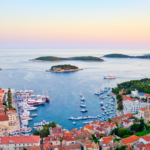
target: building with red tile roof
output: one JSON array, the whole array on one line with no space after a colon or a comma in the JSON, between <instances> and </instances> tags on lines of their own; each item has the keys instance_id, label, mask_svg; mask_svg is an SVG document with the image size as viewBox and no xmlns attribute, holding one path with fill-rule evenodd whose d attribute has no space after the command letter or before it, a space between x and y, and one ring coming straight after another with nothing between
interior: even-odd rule
<instances>
[{"instance_id":1,"label":"building with red tile roof","mask_svg":"<svg viewBox=\"0 0 150 150\"><path fill-rule=\"evenodd\" d=\"M150 143L150 135L145 135L141 137L140 136L139 142L141 142L145 144L146 144Z\"/></svg>"},{"instance_id":2,"label":"building with red tile roof","mask_svg":"<svg viewBox=\"0 0 150 150\"><path fill-rule=\"evenodd\" d=\"M129 100L130 101L134 101L136 99L126 96L127 95L122 95L123 99L123 101Z\"/></svg>"},{"instance_id":3,"label":"building with red tile roof","mask_svg":"<svg viewBox=\"0 0 150 150\"><path fill-rule=\"evenodd\" d=\"M107 137L103 137L99 140L100 142L100 144L103 150L111 149L110 148L110 143L113 143L113 137L109 136Z\"/></svg>"},{"instance_id":4,"label":"building with red tile roof","mask_svg":"<svg viewBox=\"0 0 150 150\"><path fill-rule=\"evenodd\" d=\"M133 145L137 143L138 143L138 142L140 138L141 137L135 136L137 135L132 135L132 136L122 139L121 142L123 144L128 145L128 144L132 146Z\"/></svg>"},{"instance_id":5,"label":"building with red tile roof","mask_svg":"<svg viewBox=\"0 0 150 150\"><path fill-rule=\"evenodd\" d=\"M146 98L150 98L150 94L145 94L144 97Z\"/></svg>"},{"instance_id":6,"label":"building with red tile roof","mask_svg":"<svg viewBox=\"0 0 150 150\"><path fill-rule=\"evenodd\" d=\"M30 136L6 136L0 137L0 142L1 140L0 145L0 147L5 147L3 148L8 149L8 145L9 145L9 149L13 149L18 148L18 149L22 147L27 148L29 146L34 146L32 145L39 146L40 146L40 136L36 136L32 135Z\"/></svg>"},{"instance_id":7,"label":"building with red tile roof","mask_svg":"<svg viewBox=\"0 0 150 150\"><path fill-rule=\"evenodd\" d=\"M84 130L91 131L95 128L93 127L95 126L86 124L84 127Z\"/></svg>"}]
</instances>

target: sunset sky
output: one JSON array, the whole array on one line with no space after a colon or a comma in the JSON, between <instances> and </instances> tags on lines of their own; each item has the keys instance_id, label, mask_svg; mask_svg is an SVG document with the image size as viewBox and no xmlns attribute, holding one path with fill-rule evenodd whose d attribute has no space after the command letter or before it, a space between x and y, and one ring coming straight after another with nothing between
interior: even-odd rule
<instances>
[{"instance_id":1,"label":"sunset sky","mask_svg":"<svg viewBox=\"0 0 150 150\"><path fill-rule=\"evenodd\" d=\"M150 48L150 0L0 0L0 48Z\"/></svg>"}]
</instances>

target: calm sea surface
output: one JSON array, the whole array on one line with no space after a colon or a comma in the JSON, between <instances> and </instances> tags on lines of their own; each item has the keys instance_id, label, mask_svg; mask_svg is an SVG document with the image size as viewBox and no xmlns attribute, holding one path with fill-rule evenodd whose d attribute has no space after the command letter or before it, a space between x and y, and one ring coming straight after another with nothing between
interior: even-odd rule
<instances>
[{"instance_id":1,"label":"calm sea surface","mask_svg":"<svg viewBox=\"0 0 150 150\"><path fill-rule=\"evenodd\" d=\"M29 90L34 90L35 95L40 95L44 92L48 92L51 100L43 105L39 106L37 110L32 112L38 114L28 125L33 128L33 124L42 120L50 121L54 121L59 124L68 129L83 127L83 121L76 121L77 125L73 125L72 121L67 119L70 117L91 116L102 115L102 110L100 106L101 101L98 96L94 95L94 92L100 90L100 83L102 89L106 86L115 87L117 83L134 79L139 79L143 78L150 77L150 59L116 59L104 58L106 62L94 62L74 61L52 62L33 62L27 60L42 56L46 56L50 55L64 57L83 55L87 55L100 56L107 53L112 53L112 51L102 50L0 50L0 68L2 68L2 71L0 71L0 87L4 89L9 87L18 90L24 90L25 88ZM84 69L84 70L76 72L66 73L55 73L47 72L44 70L50 69L52 65L57 65L59 64L72 64ZM87 113L80 112L80 98L81 88L83 93L86 100L85 103L87 107L88 111ZM128 50L124 52L135 55L137 54L148 53L148 51L133 50L133 51ZM104 80L103 76L111 75L118 77L114 80ZM104 105L106 105L106 101L103 99ZM105 116L106 119L111 116Z\"/></svg>"}]
</instances>

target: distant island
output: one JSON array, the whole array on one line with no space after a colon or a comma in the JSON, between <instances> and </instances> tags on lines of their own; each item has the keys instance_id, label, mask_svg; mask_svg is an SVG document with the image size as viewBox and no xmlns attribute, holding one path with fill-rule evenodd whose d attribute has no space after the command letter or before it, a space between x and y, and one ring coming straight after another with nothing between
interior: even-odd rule
<instances>
[{"instance_id":1,"label":"distant island","mask_svg":"<svg viewBox=\"0 0 150 150\"><path fill-rule=\"evenodd\" d=\"M63 64L65 65L60 65L52 66L51 69L45 71L50 72L72 72L82 70L84 69L80 69L76 66L75 66L68 64Z\"/></svg>"},{"instance_id":2,"label":"distant island","mask_svg":"<svg viewBox=\"0 0 150 150\"><path fill-rule=\"evenodd\" d=\"M0 72L2 70L0 67Z\"/></svg>"},{"instance_id":3,"label":"distant island","mask_svg":"<svg viewBox=\"0 0 150 150\"><path fill-rule=\"evenodd\" d=\"M148 58L146 59L150 58L150 54L146 55L138 56L131 56L123 54L119 54L116 53L112 54L108 54L103 56L103 57L114 58L141 58L145 59Z\"/></svg>"},{"instance_id":4,"label":"distant island","mask_svg":"<svg viewBox=\"0 0 150 150\"><path fill-rule=\"evenodd\" d=\"M88 56L79 56L66 58L51 56L42 56L44 57L40 57L33 59L29 60L32 61L59 61L70 60L74 60L89 61L100 61L100 62L104 61L104 60L98 57Z\"/></svg>"}]
</instances>

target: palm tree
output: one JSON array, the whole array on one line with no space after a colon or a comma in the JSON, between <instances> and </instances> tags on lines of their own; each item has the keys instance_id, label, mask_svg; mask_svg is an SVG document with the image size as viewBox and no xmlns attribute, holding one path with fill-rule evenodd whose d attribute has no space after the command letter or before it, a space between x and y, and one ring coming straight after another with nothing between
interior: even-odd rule
<instances>
[{"instance_id":1,"label":"palm tree","mask_svg":"<svg viewBox=\"0 0 150 150\"><path fill-rule=\"evenodd\" d=\"M59 140L61 143L61 147L62 145L63 137L60 137Z\"/></svg>"},{"instance_id":2,"label":"palm tree","mask_svg":"<svg viewBox=\"0 0 150 150\"><path fill-rule=\"evenodd\" d=\"M111 123L111 118L108 118L108 122Z\"/></svg>"}]
</instances>

